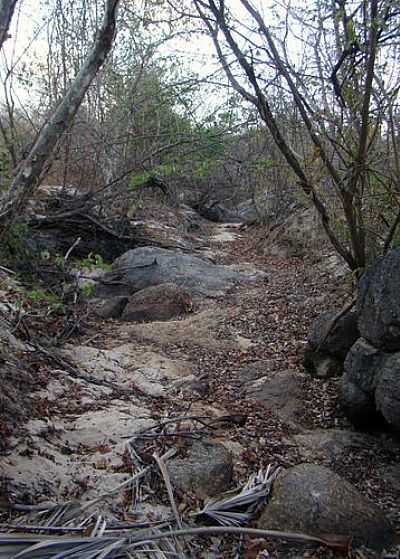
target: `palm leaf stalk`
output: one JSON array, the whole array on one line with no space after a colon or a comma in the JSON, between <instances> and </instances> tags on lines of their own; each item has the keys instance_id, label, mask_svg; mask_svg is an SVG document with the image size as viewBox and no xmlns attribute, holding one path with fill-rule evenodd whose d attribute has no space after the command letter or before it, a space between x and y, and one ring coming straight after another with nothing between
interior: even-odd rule
<instances>
[{"instance_id":1,"label":"palm leaf stalk","mask_svg":"<svg viewBox=\"0 0 400 559\"><path fill-rule=\"evenodd\" d=\"M223 526L240 526L249 523L257 513L261 506L267 502L274 481L281 471L280 467L269 465L265 472L261 471L251 476L243 487L232 491L227 492L215 499L212 499L206 502L203 509L194 515L198 517L206 517L214 522Z\"/></svg>"}]
</instances>

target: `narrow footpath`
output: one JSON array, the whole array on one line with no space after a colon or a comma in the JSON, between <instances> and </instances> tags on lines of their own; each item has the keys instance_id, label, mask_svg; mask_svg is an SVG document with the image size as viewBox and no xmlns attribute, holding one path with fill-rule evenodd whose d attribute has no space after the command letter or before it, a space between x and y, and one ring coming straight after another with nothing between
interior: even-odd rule
<instances>
[{"instance_id":1,"label":"narrow footpath","mask_svg":"<svg viewBox=\"0 0 400 559\"><path fill-rule=\"evenodd\" d=\"M252 475L272 464L287 468L304 462L325 465L352 483L383 510L395 525L400 526L400 478L397 471L400 458L400 444L388 435L356 434L341 412L337 397L340 379L318 380L307 375L302 368L302 356L310 326L319 313L328 309L340 309L350 296L349 287L330 275L321 262L300 259L278 260L258 254L259 233L252 229L242 230L234 224L210 225L204 240L209 255L216 263L234 267L245 273L259 272L257 279L249 283L236 285L224 295L215 298L195 297L191 312L182 318L163 322L133 323L92 318L89 330L81 340L62 348L59 368L53 371L47 387L36 393L37 412L24 427L23 433L11 440L6 456L2 457L1 474L17 503L89 501L111 493L99 501L98 508L105 516L127 521L160 520L170 511L167 492L160 482L138 484L113 492L135 473L172 448L179 454L170 461L169 474L181 514L198 509L203 500L242 484ZM273 542L264 547L246 549L244 557L331 557L326 548L310 550ZM197 557L235 557L231 539L212 538L197 553ZM257 555L264 548L265 555Z\"/></svg>"}]
</instances>

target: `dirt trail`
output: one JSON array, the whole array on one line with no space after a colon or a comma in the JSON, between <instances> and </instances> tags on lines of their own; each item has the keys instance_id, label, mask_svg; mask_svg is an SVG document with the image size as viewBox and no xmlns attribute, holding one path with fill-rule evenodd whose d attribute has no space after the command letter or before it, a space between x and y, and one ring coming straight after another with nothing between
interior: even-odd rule
<instances>
[{"instance_id":1,"label":"dirt trail","mask_svg":"<svg viewBox=\"0 0 400 559\"><path fill-rule=\"evenodd\" d=\"M253 231L242 231L231 225L211 226L207 243L217 262L246 268L254 267L267 273L263 279L245 286L238 285L225 296L217 299L196 299L193 313L180 320L140 324L94 321L91 333L77 345L63 348L63 357L75 365L79 375L62 367L53 374L47 389L37 393L38 417L31 419L25 427L25 434L11 441L8 455L2 461L2 473L16 502L61 501L93 498L125 481L136 468L135 457L125 444L129 439L162 421L183 416L205 417L214 422L205 433L207 440L221 443L233 454L234 485L271 462L287 467L303 462L315 462L327 465L358 486L362 492L380 504L394 521L398 521L396 501L400 496L400 483L394 479L392 486L382 478L382 468L395 468L400 456L400 447L389 437L365 437L357 447L353 439L347 448L341 431L352 431L337 405L338 379L323 381L310 378L303 373L301 365L302 352L311 321L322 310L341 307L349 293L319 265L298 260L280 261L257 256L255 250L256 239ZM156 452L162 453L172 443L184 448L188 443L183 435L181 440L175 436L143 439L137 449L143 464ZM126 516L132 494L122 492L101 505L118 517ZM184 431L200 426L189 420L178 427ZM157 496L149 498L155 507Z\"/></svg>"}]
</instances>

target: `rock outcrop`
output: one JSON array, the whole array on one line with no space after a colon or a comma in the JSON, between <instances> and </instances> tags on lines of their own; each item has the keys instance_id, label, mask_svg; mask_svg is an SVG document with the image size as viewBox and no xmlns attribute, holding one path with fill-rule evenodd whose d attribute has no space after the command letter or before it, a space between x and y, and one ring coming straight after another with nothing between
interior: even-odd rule
<instances>
[{"instance_id":1,"label":"rock outcrop","mask_svg":"<svg viewBox=\"0 0 400 559\"><path fill-rule=\"evenodd\" d=\"M314 208L302 209L298 210L294 209L296 211L292 211L284 221L277 224L273 224L267 236L262 248L262 252L267 255L279 258L304 257L312 248L316 249L321 246L324 236L319 217Z\"/></svg>"},{"instance_id":2,"label":"rock outcrop","mask_svg":"<svg viewBox=\"0 0 400 559\"><path fill-rule=\"evenodd\" d=\"M357 306L359 331L363 338L358 340L348 354L345 364L345 372L342 383L342 401L346 414L355 425L373 428L377 427L380 417L396 430L400 431L400 250L392 250L386 256L377 258L361 279Z\"/></svg>"},{"instance_id":3,"label":"rock outcrop","mask_svg":"<svg viewBox=\"0 0 400 559\"><path fill-rule=\"evenodd\" d=\"M400 351L400 249L390 251L385 257L377 257L371 267L367 269L360 281L357 307L359 317L358 322L360 334L374 346L385 351Z\"/></svg>"},{"instance_id":4,"label":"rock outcrop","mask_svg":"<svg viewBox=\"0 0 400 559\"><path fill-rule=\"evenodd\" d=\"M363 428L375 428L380 422L380 418L376 409L374 396L377 383L377 379L381 370L386 355L363 339L359 339L353 346L347 356L345 363L345 371L342 380L342 390L341 397L343 408L347 415L354 425Z\"/></svg>"}]
</instances>

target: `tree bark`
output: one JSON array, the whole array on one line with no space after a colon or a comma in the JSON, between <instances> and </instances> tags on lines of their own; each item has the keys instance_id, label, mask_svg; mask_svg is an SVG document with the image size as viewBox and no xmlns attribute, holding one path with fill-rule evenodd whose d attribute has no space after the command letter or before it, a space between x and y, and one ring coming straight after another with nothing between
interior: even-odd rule
<instances>
[{"instance_id":1,"label":"tree bark","mask_svg":"<svg viewBox=\"0 0 400 559\"><path fill-rule=\"evenodd\" d=\"M117 8L120 0L107 0L103 22L99 30L94 44L81 68L67 92L39 134L27 157L21 164L6 196L1 202L0 213L0 224L2 228L2 237L6 234L15 217L21 215L29 199L40 182L45 165L61 137L71 124L80 106L87 91L98 71L103 64L113 44L115 33Z\"/></svg>"},{"instance_id":2,"label":"tree bark","mask_svg":"<svg viewBox=\"0 0 400 559\"><path fill-rule=\"evenodd\" d=\"M4 42L6 41L9 36L9 29L14 11L18 0L0 0L0 51L3 46Z\"/></svg>"}]
</instances>

